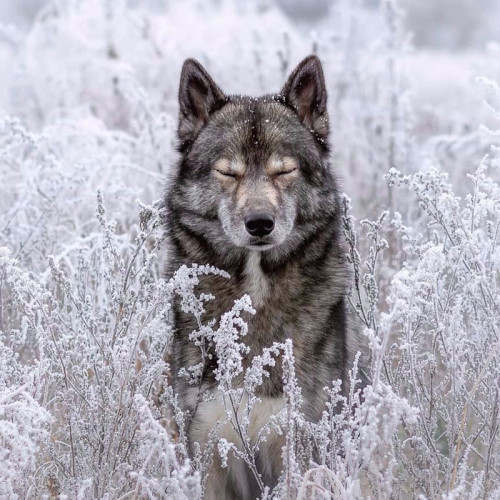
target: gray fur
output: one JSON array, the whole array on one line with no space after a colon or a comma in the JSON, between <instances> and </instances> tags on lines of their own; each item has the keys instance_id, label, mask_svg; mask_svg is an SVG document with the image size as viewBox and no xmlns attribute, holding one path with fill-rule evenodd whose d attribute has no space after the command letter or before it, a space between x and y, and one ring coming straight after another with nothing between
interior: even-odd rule
<instances>
[{"instance_id":1,"label":"gray fur","mask_svg":"<svg viewBox=\"0 0 500 500\"><path fill-rule=\"evenodd\" d=\"M182 264L210 264L229 272L231 279L214 276L203 277L198 292L211 292L217 299L207 304L206 320L218 317L233 306L234 300L248 293L252 298L257 314L246 317L250 333L244 338L251 351L244 361L247 367L252 358L274 342L293 340L297 376L302 389L305 415L312 420L319 420L325 401L324 387L341 378L346 391L348 384L347 374L358 346L356 332L346 310L345 296L350 280L341 234L339 196L335 179L328 162L326 92L321 63L317 57L309 56L293 72L279 95L259 97L225 96L202 67L194 60L185 61L180 82L179 150L182 156L165 198L169 244L168 277ZM173 349L174 383L183 408L194 412L198 390L176 376L179 368L199 363L199 350L187 338L196 327L194 319L175 308L176 331ZM232 463L227 471L213 467L206 492L206 498L256 498L255 486L249 474L241 465ZM258 460L265 483L273 487L281 469L280 438L270 439ZM275 218L275 229L260 241L245 230L244 217L254 210L266 211ZM206 440L205 423L218 411L212 406L203 406L193 417L188 436L190 442ZM259 395L271 404L274 397L278 403L282 395L281 369L279 363L259 389ZM210 390L216 385L209 365L202 380L204 389Z\"/></svg>"}]
</instances>

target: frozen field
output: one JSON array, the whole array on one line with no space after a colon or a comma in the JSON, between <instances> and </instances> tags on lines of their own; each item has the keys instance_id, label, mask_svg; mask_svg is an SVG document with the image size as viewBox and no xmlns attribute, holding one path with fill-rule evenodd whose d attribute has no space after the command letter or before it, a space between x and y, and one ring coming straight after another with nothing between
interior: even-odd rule
<instances>
[{"instance_id":1,"label":"frozen field","mask_svg":"<svg viewBox=\"0 0 500 500\"><path fill-rule=\"evenodd\" d=\"M277 92L296 63L313 51L323 62L328 89L333 151L332 165L351 203L345 202L344 227L354 274L351 301L362 320L372 353L372 382L361 405L358 393L343 402L334 383L322 422L312 426L301 417L299 389L294 385L291 346L263 357L261 371L275 354L283 357L289 379L288 407L276 424L287 435L286 464L275 498L500 499L500 183L500 86L500 45L481 43L452 48L412 45L398 2L337 0L328 11L326 2L318 2L319 16L302 22L295 5L291 18L273 2L75 0L24 3L24 11L7 0L0 11L0 498L199 498L203 492L205 456L187 459L181 416L168 384L169 308L175 294L199 306L195 271L182 270L174 282L163 282L161 270L166 258L157 205L176 160L177 93L181 64L189 56L201 61L227 93L258 94ZM213 453L233 453L230 443L214 443ZM490 35L494 25L477 18L476 41L482 22ZM237 334L231 344L219 347L239 354ZM318 446L315 455L303 444L313 442ZM345 403L339 417L332 409L340 402ZM470 15L468 2L461 0L464 15ZM411 16L425 15L414 7ZM182 427L174 432L173 419Z\"/></svg>"}]
</instances>

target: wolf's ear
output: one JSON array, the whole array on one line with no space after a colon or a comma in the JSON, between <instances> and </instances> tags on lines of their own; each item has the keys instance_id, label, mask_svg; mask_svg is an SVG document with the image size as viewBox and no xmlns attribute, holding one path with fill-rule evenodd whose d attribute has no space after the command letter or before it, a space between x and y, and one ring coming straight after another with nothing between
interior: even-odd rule
<instances>
[{"instance_id":1,"label":"wolf's ear","mask_svg":"<svg viewBox=\"0 0 500 500\"><path fill-rule=\"evenodd\" d=\"M290 75L281 92L281 96L287 104L294 108L297 113L299 118L304 125L309 128L321 139L326 139L328 134L327 95L323 71L321 63L318 57L314 55L310 55L301 62Z\"/></svg>"},{"instance_id":2,"label":"wolf's ear","mask_svg":"<svg viewBox=\"0 0 500 500\"><path fill-rule=\"evenodd\" d=\"M210 114L220 108L226 101L226 97L199 62L193 59L187 59L184 63L182 68L179 89L179 100L180 110L179 115L178 134L180 139L183 143L192 140L208 120Z\"/></svg>"}]
</instances>

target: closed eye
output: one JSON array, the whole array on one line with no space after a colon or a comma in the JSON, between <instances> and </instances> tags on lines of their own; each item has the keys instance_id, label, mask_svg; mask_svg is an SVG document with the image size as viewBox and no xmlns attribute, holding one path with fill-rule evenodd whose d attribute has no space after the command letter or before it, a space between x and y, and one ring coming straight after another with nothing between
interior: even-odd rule
<instances>
[{"instance_id":1,"label":"closed eye","mask_svg":"<svg viewBox=\"0 0 500 500\"><path fill-rule=\"evenodd\" d=\"M233 173L225 171L219 170L220 169L215 169L215 171L224 176L232 178L237 178L237 175Z\"/></svg>"},{"instance_id":2,"label":"closed eye","mask_svg":"<svg viewBox=\"0 0 500 500\"><path fill-rule=\"evenodd\" d=\"M297 168L293 168L293 169L281 171L276 173L275 175L278 176L282 176L293 173L294 172L298 169Z\"/></svg>"}]
</instances>

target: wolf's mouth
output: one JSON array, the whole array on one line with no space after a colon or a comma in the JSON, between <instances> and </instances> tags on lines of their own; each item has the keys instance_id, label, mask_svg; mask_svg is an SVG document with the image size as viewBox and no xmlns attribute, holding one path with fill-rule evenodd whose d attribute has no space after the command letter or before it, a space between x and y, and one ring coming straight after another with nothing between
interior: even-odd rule
<instances>
[{"instance_id":1,"label":"wolf's mouth","mask_svg":"<svg viewBox=\"0 0 500 500\"><path fill-rule=\"evenodd\" d=\"M256 241L258 242L251 243L245 246L249 249L262 251L270 249L274 247L274 243L267 241Z\"/></svg>"}]
</instances>

